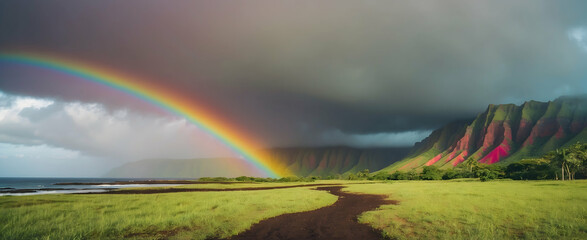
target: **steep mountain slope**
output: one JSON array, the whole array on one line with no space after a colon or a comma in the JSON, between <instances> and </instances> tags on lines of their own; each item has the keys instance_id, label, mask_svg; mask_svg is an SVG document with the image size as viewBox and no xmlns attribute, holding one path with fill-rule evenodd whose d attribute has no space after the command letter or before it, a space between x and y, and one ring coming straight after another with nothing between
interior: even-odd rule
<instances>
[{"instance_id":1,"label":"steep mountain slope","mask_svg":"<svg viewBox=\"0 0 587 240\"><path fill-rule=\"evenodd\" d=\"M410 148L384 148L362 149L347 147L319 147L317 148L281 148L268 150L268 152L273 159L278 161L284 163L291 172L298 176L320 176L324 177L333 175L349 173L355 173L362 170L367 169L373 172L381 169L407 156Z\"/></svg>"},{"instance_id":2,"label":"steep mountain slope","mask_svg":"<svg viewBox=\"0 0 587 240\"><path fill-rule=\"evenodd\" d=\"M210 159L162 159L144 160L128 163L113 169L104 176L107 177L162 178L189 178L212 177L216 177L261 176L260 172L244 161L239 159L223 158L214 158Z\"/></svg>"},{"instance_id":3,"label":"steep mountain slope","mask_svg":"<svg viewBox=\"0 0 587 240\"><path fill-rule=\"evenodd\" d=\"M489 105L486 111L480 114L472 121L455 122L435 131L427 138L416 144L407 158L384 169L386 171L405 170L433 165L444 168L454 167L468 158L472 158L482 163L492 164L496 163L505 164L529 157L536 157L557 148L580 141L587 141L587 96L577 96L575 97L563 97L551 102L544 102L530 101L518 106L513 104L495 105Z\"/></svg>"}]
</instances>

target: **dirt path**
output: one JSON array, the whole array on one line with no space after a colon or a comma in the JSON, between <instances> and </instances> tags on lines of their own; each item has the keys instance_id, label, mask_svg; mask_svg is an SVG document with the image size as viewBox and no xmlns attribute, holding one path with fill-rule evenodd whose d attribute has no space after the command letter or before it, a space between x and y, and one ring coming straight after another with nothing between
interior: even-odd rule
<instances>
[{"instance_id":1,"label":"dirt path","mask_svg":"<svg viewBox=\"0 0 587 240\"><path fill-rule=\"evenodd\" d=\"M397 201L389 200L385 200L386 196L382 195L358 194L353 194L340 191L344 186L330 186L328 187L319 187L316 189L328 191L332 194L339 196L339 200L332 205L312 211L282 215L264 220L252 226L249 230L231 238L229 240L246 239L350 239L354 240L361 239L382 239L382 235L380 231L374 229L365 224L359 224L356 217L363 212L375 209L381 205L386 204L397 204Z\"/></svg>"}]
</instances>

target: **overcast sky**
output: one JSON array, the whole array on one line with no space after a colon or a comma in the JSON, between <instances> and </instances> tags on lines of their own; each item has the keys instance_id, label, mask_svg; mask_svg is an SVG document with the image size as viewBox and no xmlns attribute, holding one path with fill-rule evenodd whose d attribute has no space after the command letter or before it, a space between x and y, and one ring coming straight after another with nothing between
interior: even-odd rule
<instances>
[{"instance_id":1,"label":"overcast sky","mask_svg":"<svg viewBox=\"0 0 587 240\"><path fill-rule=\"evenodd\" d=\"M434 129L454 120L473 117L485 109L488 104L519 103L529 100L549 101L560 95L587 94L587 1L495 1L198 1L0 1L0 51L23 50L56 54L99 65L162 83L168 88L191 97L201 104L210 107L244 131L251 133L268 147L343 145L362 147L409 146L424 138ZM73 171L81 166L97 166L79 175L99 175L110 167L145 158L182 158L232 155L225 147L179 117L167 114L149 105L113 90L99 89L68 76L0 63L0 176L17 175L14 170L22 167L68 163ZM34 175L63 175L64 171L48 171L42 174L40 170L28 173ZM43 160L33 160L40 155Z\"/></svg>"}]
</instances>

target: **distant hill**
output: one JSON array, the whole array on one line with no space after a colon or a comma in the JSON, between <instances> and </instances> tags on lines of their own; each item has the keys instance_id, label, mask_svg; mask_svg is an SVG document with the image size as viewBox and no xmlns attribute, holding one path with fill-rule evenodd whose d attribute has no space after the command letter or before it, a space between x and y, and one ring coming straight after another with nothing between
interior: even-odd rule
<instances>
[{"instance_id":1,"label":"distant hill","mask_svg":"<svg viewBox=\"0 0 587 240\"><path fill-rule=\"evenodd\" d=\"M410 151L410 147L402 148L379 148L363 149L340 146L338 147L318 147L296 148L281 148L271 149L267 151L272 158L286 165L288 170L298 176L318 176L325 177L339 174L354 173L368 168L372 172L379 170L391 164L404 158Z\"/></svg>"},{"instance_id":2,"label":"distant hill","mask_svg":"<svg viewBox=\"0 0 587 240\"><path fill-rule=\"evenodd\" d=\"M221 158L210 158L206 159L162 159L144 160L127 163L119 167L113 169L104 176L107 177L123 177L146 178L187 178L216 177L220 176L227 177L250 176L261 176L260 172L250 165L241 159Z\"/></svg>"},{"instance_id":3,"label":"distant hill","mask_svg":"<svg viewBox=\"0 0 587 240\"><path fill-rule=\"evenodd\" d=\"M444 168L453 167L471 157L482 163L493 164L505 164L531 157L538 157L551 150L580 141L587 142L587 96L577 96L575 97L562 97L551 102L544 102L530 101L518 106L513 104L495 105L489 105L486 111L480 114L474 120L453 122L435 131L428 137L415 145L408 157L385 168L384 171L407 170L432 165Z\"/></svg>"},{"instance_id":4,"label":"distant hill","mask_svg":"<svg viewBox=\"0 0 587 240\"><path fill-rule=\"evenodd\" d=\"M338 174L353 173L366 169L377 171L401 159L406 156L410 148L391 148L361 149L346 147L319 147L317 148L284 148L264 150L276 161L283 162L292 173L297 176L318 176L325 177ZM131 177L154 178L185 178L218 177L263 176L260 172L243 160L226 158L217 159L186 159L180 160L168 159L144 160L125 164L108 172L104 177Z\"/></svg>"}]
</instances>

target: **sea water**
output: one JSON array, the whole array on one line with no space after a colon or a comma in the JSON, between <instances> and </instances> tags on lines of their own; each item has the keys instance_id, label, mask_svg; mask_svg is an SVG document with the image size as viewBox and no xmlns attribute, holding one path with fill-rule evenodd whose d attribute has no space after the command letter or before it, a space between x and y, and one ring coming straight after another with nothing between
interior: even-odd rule
<instances>
[{"instance_id":1,"label":"sea water","mask_svg":"<svg viewBox=\"0 0 587 240\"><path fill-rule=\"evenodd\" d=\"M20 178L8 177L0 177L0 191L9 190L34 189L34 192L20 193L12 193L0 192L0 196L17 196L43 194L83 193L90 192L103 192L109 189L136 187L154 187L175 186L179 184L109 184L107 183L155 180L187 180L185 179L163 179L141 178L28 178L24 177ZM58 183L99 183L95 185L54 185Z\"/></svg>"}]
</instances>

